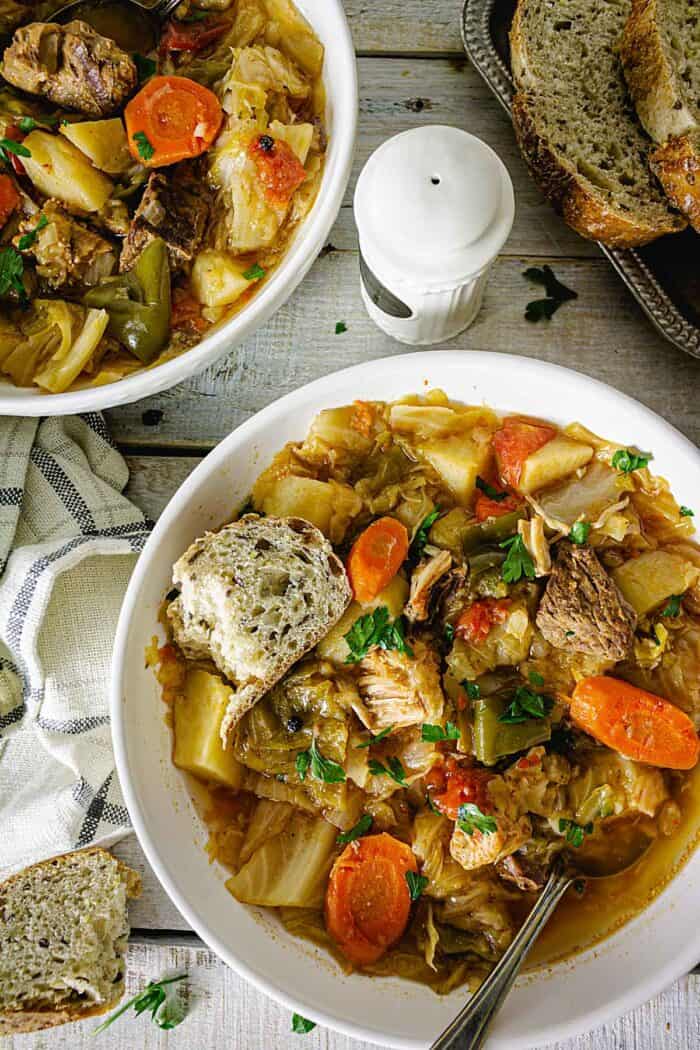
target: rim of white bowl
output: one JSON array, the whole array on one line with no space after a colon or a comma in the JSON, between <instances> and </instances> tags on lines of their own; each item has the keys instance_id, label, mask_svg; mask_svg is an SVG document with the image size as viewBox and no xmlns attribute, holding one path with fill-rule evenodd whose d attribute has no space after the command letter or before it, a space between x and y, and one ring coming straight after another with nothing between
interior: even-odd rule
<instances>
[{"instance_id":1,"label":"rim of white bowl","mask_svg":"<svg viewBox=\"0 0 700 1050\"><path fill-rule=\"evenodd\" d=\"M342 86L334 96L329 87L329 70L324 69L327 103L331 108L331 133L322 182L314 206L295 236L289 250L264 286L246 308L210 336L171 360L104 386L57 394L43 394L38 391L14 387L8 382L0 382L0 416L56 416L102 410L137 401L161 392L202 371L244 340L265 323L287 301L306 275L323 247L340 210L351 174L357 130L359 97L356 59L350 27L341 0L324 0L335 12L335 37L340 43L341 62L334 65L333 78Z\"/></svg>"},{"instance_id":2,"label":"rim of white bowl","mask_svg":"<svg viewBox=\"0 0 700 1050\"><path fill-rule=\"evenodd\" d=\"M264 974L258 972L221 940L176 888L143 819L136 793L131 784L123 709L123 657L126 651L131 613L148 570L148 552L157 546L162 532L166 531L204 475L214 472L231 454L230 445L253 441L257 432L265 428L271 419L293 412L299 403L312 399L319 409L343 380L367 377L369 390L378 370L390 366L395 370L403 360L428 375L436 361L469 370L508 368L511 375L520 373L542 378L544 403L547 377L568 376L579 386L633 409L646 423L664 433L700 465L700 451L688 438L647 406L603 382L566 367L534 359L490 351L433 350L399 355L366 362L329 374L277 399L235 429L212 450L176 490L161 514L137 562L124 599L115 636L110 697L111 729L118 775L133 827L147 860L171 900L200 939L231 968L277 1002L320 1025L351 1037L400 1050L425 1050L426 1043L392 1037L378 1029L347 1021L327 1012L311 999L292 998ZM598 1007L594 1006L570 1021L552 1024L523 1039L508 1039L507 1050L535 1050L546 1044L575 1037L615 1019L654 997L697 965L700 948L700 933L690 935L686 950L680 953L658 973L650 976ZM601 943L613 943L617 935L645 918L646 908ZM564 966L588 955L596 946L562 962ZM496 1036L494 1050L506 1050L506 1044ZM557 968L557 963L545 967L545 972ZM668 887L659 892L656 901L665 894Z\"/></svg>"}]
</instances>

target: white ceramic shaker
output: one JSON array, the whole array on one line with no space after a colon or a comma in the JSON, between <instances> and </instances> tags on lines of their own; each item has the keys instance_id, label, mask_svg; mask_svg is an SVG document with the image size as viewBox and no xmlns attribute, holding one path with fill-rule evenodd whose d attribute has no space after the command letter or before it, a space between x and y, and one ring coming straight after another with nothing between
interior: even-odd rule
<instances>
[{"instance_id":1,"label":"white ceramic shaker","mask_svg":"<svg viewBox=\"0 0 700 1050\"><path fill-rule=\"evenodd\" d=\"M358 180L354 200L355 220L358 228L363 299L370 316L383 331L403 343L429 346L452 338L472 323L480 308L488 271L510 234L514 217L514 197L512 184L505 165L491 148L470 133L452 127L432 125L400 133L380 146L368 160Z\"/></svg>"}]
</instances>

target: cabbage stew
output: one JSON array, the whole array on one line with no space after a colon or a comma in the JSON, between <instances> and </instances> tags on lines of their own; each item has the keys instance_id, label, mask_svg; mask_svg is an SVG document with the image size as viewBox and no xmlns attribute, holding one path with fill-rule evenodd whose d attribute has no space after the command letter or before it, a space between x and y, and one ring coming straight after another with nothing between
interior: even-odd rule
<instances>
[{"instance_id":1,"label":"cabbage stew","mask_svg":"<svg viewBox=\"0 0 700 1050\"><path fill-rule=\"evenodd\" d=\"M51 13L63 5L52 2L0 4L0 44L4 45L0 78L0 374L12 383L50 393L109 383L167 360L192 346L248 303L277 264L314 203L321 180L325 150L322 46L290 0L182 0L149 52L134 51L132 26L114 26L114 11L95 7L95 27L77 19L61 26L51 21Z\"/></svg>"},{"instance_id":2,"label":"cabbage stew","mask_svg":"<svg viewBox=\"0 0 700 1050\"><path fill-rule=\"evenodd\" d=\"M187 660L172 642L150 652L173 726L175 764L190 775L209 834L208 853L230 872L226 885L236 901L273 908L287 929L328 949L346 970L416 979L443 993L464 982L474 987L508 946L561 850L611 849L632 824L646 828L654 844L631 874L574 888L537 946L536 963L565 955L602 937L648 903L693 847L698 825L700 740L700 548L694 541L693 510L677 503L664 480L652 474L652 454L610 443L576 422L566 427L454 403L439 390L393 403L363 402L319 412L303 441L283 448L256 481L246 513L305 518L323 531L346 566L355 599L329 633L238 722L231 749L223 748L218 727L233 689L211 662Z\"/></svg>"}]
</instances>

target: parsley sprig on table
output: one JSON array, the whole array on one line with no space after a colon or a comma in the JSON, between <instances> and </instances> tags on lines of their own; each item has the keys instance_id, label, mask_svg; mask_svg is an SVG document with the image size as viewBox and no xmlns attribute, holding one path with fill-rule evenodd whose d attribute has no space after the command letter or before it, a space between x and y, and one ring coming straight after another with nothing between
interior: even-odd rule
<instances>
[{"instance_id":1,"label":"parsley sprig on table","mask_svg":"<svg viewBox=\"0 0 700 1050\"><path fill-rule=\"evenodd\" d=\"M372 647L377 646L385 650L396 650L413 657L414 653L405 638L405 624L402 616L391 622L389 611L386 606L379 606L374 611L359 618L344 636L350 650L346 663L356 663L363 659Z\"/></svg>"},{"instance_id":2,"label":"parsley sprig on table","mask_svg":"<svg viewBox=\"0 0 700 1050\"><path fill-rule=\"evenodd\" d=\"M526 305L525 318L529 321L535 323L541 320L549 320L564 302L578 298L578 293L564 285L558 280L549 266L540 267L530 267L522 274L528 279L544 286L547 298L531 301Z\"/></svg>"},{"instance_id":3,"label":"parsley sprig on table","mask_svg":"<svg viewBox=\"0 0 700 1050\"><path fill-rule=\"evenodd\" d=\"M180 974L173 977L150 982L143 991L131 998L106 1019L93 1033L97 1035L109 1027L122 1015L132 1007L137 1015L148 1011L154 1023L164 1030L172 1029L182 1022L186 1013L186 1007L182 999L166 988L186 979L187 974Z\"/></svg>"},{"instance_id":4,"label":"parsley sprig on table","mask_svg":"<svg viewBox=\"0 0 700 1050\"><path fill-rule=\"evenodd\" d=\"M306 1034L313 1030L316 1027L316 1023L311 1021L296 1013L294 1013L292 1017L292 1032L296 1034Z\"/></svg>"}]
</instances>

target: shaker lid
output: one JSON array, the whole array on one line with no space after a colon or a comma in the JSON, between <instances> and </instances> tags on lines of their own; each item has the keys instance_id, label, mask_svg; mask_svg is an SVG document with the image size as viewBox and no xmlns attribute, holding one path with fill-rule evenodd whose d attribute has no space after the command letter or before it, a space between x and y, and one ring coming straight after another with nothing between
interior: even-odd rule
<instances>
[{"instance_id":1,"label":"shaker lid","mask_svg":"<svg viewBox=\"0 0 700 1050\"><path fill-rule=\"evenodd\" d=\"M514 213L513 187L504 164L492 149L475 136L456 128L434 124L400 133L380 146L365 165L357 184L354 202L361 252L380 280L428 288L458 286L479 272L499 253L511 230Z\"/></svg>"}]
</instances>

